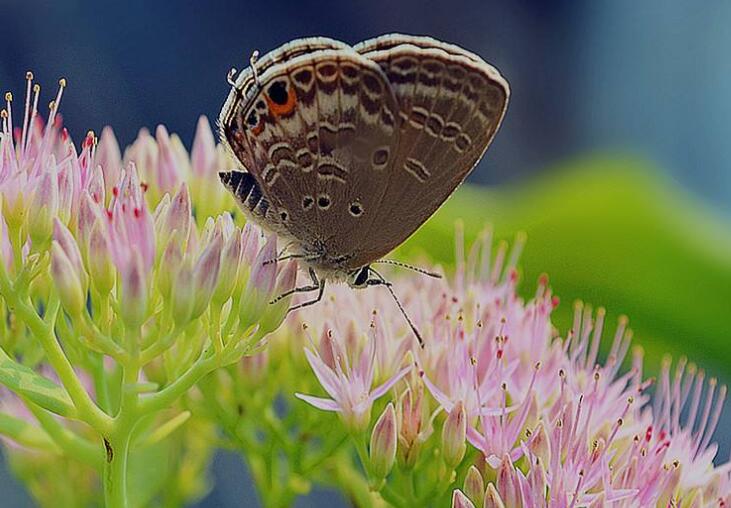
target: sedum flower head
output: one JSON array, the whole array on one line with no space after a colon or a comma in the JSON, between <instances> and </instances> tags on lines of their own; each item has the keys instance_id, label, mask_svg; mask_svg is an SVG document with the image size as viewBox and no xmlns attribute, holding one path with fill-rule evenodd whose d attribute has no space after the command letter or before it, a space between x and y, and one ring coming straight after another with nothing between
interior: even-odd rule
<instances>
[{"instance_id":1,"label":"sedum flower head","mask_svg":"<svg viewBox=\"0 0 731 508\"><path fill-rule=\"evenodd\" d=\"M335 288L321 309L303 312L301 319L327 331L325 344L337 344L338 350L305 348L314 373L333 400L304 399L322 409L343 411L354 386L343 358L351 358L362 347L363 337L374 336L367 317L376 309L384 340L377 342L392 351L408 351L415 359L401 379L391 378L390 397L396 403L406 401L398 441L398 456L407 455L413 445L416 423L410 409L419 385L427 389L426 410L444 413L436 422L442 428L423 446L439 450L449 468L466 474L464 490L453 490L452 506L556 507L587 506L668 506L691 500L724 500L729 494L727 466L714 467L716 446L710 443L727 390L681 359L673 370L668 359L663 365L654 398L647 393L652 381L643 379L641 350L634 350L629 369L622 368L632 337L625 318L621 319L609 343L607 356L600 354L605 312L576 303L573 328L561 337L550 320L558 301L543 276L532 299L525 301L516 295L517 273L515 266L522 239L512 252L502 243L493 256L487 234L465 260L459 246L457 272L446 281L418 278L399 279L393 286L424 339L425 347L420 349L386 291L375 289L357 294ZM392 359L374 354L376 368L393 373Z\"/></svg>"}]
</instances>

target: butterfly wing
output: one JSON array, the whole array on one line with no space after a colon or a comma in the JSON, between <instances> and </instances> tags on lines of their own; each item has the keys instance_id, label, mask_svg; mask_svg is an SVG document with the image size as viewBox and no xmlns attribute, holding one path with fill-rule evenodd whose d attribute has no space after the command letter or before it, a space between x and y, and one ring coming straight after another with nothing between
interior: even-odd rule
<instances>
[{"instance_id":1,"label":"butterfly wing","mask_svg":"<svg viewBox=\"0 0 731 508\"><path fill-rule=\"evenodd\" d=\"M347 258L360 238L355 233L370 216L375 215L377 200L382 195L393 156L397 152L399 133L396 123L399 107L385 75L378 64L345 47L308 52L287 60L286 65L273 65L260 74L258 86L249 86L246 96L228 101L221 118L222 138L255 180L268 205L266 225L300 243L306 252L327 254L330 263Z\"/></svg>"},{"instance_id":2,"label":"butterfly wing","mask_svg":"<svg viewBox=\"0 0 731 508\"><path fill-rule=\"evenodd\" d=\"M508 84L494 68L475 55L453 45L443 43L427 37L388 35L355 45L354 49L382 67L399 103L399 147L390 169L388 184L381 187L382 193L378 198L378 212L367 229L361 231L361 243L356 247L358 254L353 260L354 265L365 264L381 257L400 244L428 219L466 177L481 158L496 133L506 110L509 93Z\"/></svg>"}]
</instances>

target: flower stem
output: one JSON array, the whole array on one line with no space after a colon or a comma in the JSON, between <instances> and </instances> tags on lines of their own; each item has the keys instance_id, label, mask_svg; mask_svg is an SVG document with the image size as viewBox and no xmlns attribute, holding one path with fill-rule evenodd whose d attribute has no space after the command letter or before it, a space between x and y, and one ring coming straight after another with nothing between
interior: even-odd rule
<instances>
[{"instance_id":1,"label":"flower stem","mask_svg":"<svg viewBox=\"0 0 731 508\"><path fill-rule=\"evenodd\" d=\"M128 508L127 491L127 463L129 452L129 448L131 433L123 428L123 432L119 432L119 436L112 437L103 439L106 451L106 460L104 470L104 481L105 503L106 508Z\"/></svg>"}]
</instances>

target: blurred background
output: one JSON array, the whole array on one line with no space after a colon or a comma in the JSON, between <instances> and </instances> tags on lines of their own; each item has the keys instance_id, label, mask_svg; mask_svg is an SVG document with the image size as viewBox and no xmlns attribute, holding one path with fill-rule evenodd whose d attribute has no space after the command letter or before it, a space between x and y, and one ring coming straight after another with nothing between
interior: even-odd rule
<instances>
[{"instance_id":1,"label":"blurred background","mask_svg":"<svg viewBox=\"0 0 731 508\"><path fill-rule=\"evenodd\" d=\"M189 143L199 114L215 119L229 88L224 77L231 66L244 67L254 48L265 52L295 37L323 35L353 43L387 32L425 34L466 47L496 66L512 85L511 103L504 124L487 156L468 180L473 186L462 189L403 250L406 256L424 253L449 265L452 255L448 247L455 218L463 217L468 238L489 221L500 237L511 238L519 229L529 234L522 264L525 294L532 293L538 273L549 272L554 289L562 298L556 323L567 326L574 298L608 307L610 319L626 312L647 355L647 368L652 373L663 354L686 355L726 382L731 380L731 116L730 3L726 1L658 0L600 0L585 2L523 0L487 1L370 0L366 1L246 1L116 2L47 0L43 1L0 1L4 18L0 68L0 87L22 95L25 72L30 68L45 87L45 103L60 75L70 81L61 109L73 138L80 139L87 130L112 125L122 145L130 143L141 126L152 129L161 122ZM199 506L248 506L254 503L236 458L221 454L215 464L216 488ZM5 472L0 475L3 506L30 506L30 502ZM725 462L731 445L731 409L727 409L716 435L720 445L719 457ZM298 503L308 507L332 500L332 494L318 493Z\"/></svg>"}]
</instances>

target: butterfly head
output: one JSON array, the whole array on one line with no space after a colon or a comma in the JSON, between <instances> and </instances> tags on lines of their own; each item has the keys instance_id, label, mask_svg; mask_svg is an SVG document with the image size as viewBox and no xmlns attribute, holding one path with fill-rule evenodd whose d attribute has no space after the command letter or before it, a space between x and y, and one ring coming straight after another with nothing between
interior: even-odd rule
<instances>
[{"instance_id":1,"label":"butterfly head","mask_svg":"<svg viewBox=\"0 0 731 508\"><path fill-rule=\"evenodd\" d=\"M365 288L373 284L370 277L371 275L371 270L369 265L367 265L348 272L348 276L346 280L348 285L352 288L359 289Z\"/></svg>"}]
</instances>

